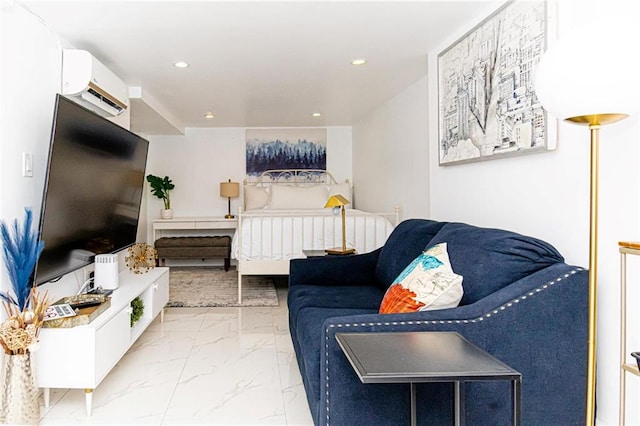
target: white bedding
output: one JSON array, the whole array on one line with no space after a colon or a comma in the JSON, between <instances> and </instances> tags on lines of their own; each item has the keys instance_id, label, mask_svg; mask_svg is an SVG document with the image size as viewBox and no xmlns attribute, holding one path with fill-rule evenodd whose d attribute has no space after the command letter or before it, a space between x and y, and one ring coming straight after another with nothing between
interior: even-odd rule
<instances>
[{"instance_id":1,"label":"white bedding","mask_svg":"<svg viewBox=\"0 0 640 426\"><path fill-rule=\"evenodd\" d=\"M257 209L243 212L240 217L241 222L232 242L232 258L243 260L285 260L304 257L302 250L320 250L342 246L341 217L339 211L334 215L332 209L292 210ZM370 252L382 246L394 227L388 219L380 214L369 213L354 209L346 209L346 239L348 248L355 248L358 253ZM242 243L242 256L239 255L240 239Z\"/></svg>"}]
</instances>

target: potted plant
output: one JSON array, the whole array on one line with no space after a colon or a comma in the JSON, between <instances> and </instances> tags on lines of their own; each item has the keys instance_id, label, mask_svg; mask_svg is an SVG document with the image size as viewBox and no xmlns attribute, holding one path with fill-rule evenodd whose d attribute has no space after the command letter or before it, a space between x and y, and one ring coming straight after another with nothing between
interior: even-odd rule
<instances>
[{"instance_id":1,"label":"potted plant","mask_svg":"<svg viewBox=\"0 0 640 426\"><path fill-rule=\"evenodd\" d=\"M173 217L173 212L171 208L169 192L175 187L168 175L163 178L150 174L145 177L151 186L151 190L152 194L159 198L163 200L164 204L164 209L161 210L161 217L164 219L169 219Z\"/></svg>"},{"instance_id":2,"label":"potted plant","mask_svg":"<svg viewBox=\"0 0 640 426\"><path fill-rule=\"evenodd\" d=\"M133 327L138 320L143 316L144 310L144 302L140 297L136 297L136 298L132 300L130 304L132 309L130 319L130 327Z\"/></svg>"}]
</instances>

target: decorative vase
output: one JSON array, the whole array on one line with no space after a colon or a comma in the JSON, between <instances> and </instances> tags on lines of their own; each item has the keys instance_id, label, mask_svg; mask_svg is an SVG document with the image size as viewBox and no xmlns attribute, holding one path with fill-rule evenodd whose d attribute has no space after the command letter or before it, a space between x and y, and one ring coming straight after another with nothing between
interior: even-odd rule
<instances>
[{"instance_id":1,"label":"decorative vase","mask_svg":"<svg viewBox=\"0 0 640 426\"><path fill-rule=\"evenodd\" d=\"M171 209L161 209L161 218L164 219L171 219L173 216L173 210Z\"/></svg>"},{"instance_id":2,"label":"decorative vase","mask_svg":"<svg viewBox=\"0 0 640 426\"><path fill-rule=\"evenodd\" d=\"M37 425L40 419L40 407L38 397L38 389L36 385L34 371L32 365L31 353L25 354L3 355L2 370L2 380L0 392L0 423L6 424Z\"/></svg>"}]
</instances>

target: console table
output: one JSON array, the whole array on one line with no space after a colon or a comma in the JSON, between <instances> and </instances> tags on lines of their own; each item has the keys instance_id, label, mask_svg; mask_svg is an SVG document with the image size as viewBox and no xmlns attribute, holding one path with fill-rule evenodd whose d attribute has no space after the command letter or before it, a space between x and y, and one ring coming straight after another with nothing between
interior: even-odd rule
<instances>
[{"instance_id":1,"label":"console table","mask_svg":"<svg viewBox=\"0 0 640 426\"><path fill-rule=\"evenodd\" d=\"M234 230L237 228L238 218L227 219L222 217L175 217L171 219L158 219L153 221L153 242L158 238L158 232L169 231L193 231L199 235L203 235L203 231L220 230Z\"/></svg>"},{"instance_id":2,"label":"console table","mask_svg":"<svg viewBox=\"0 0 640 426\"><path fill-rule=\"evenodd\" d=\"M336 339L362 383L410 383L411 397L411 426L417 425L416 406L416 383L433 382L454 382L454 425L464 425L464 383L468 381L499 380L508 380L512 381L513 425L521 424L521 374L471 343L459 334L454 332L366 332L362 333L336 333Z\"/></svg>"},{"instance_id":3,"label":"console table","mask_svg":"<svg viewBox=\"0 0 640 426\"><path fill-rule=\"evenodd\" d=\"M49 406L49 388L84 389L87 415L91 416L92 392L100 383L151 323L158 314L163 318L164 308L169 299L169 268L157 267L144 274L138 274L125 270L119 274L119 287L112 293L110 307L88 324L69 328L41 328L39 336L39 350L34 353L36 369L36 385L44 390L45 406ZM140 296L144 305L143 315L132 327L130 323L131 313L131 301Z\"/></svg>"}]
</instances>

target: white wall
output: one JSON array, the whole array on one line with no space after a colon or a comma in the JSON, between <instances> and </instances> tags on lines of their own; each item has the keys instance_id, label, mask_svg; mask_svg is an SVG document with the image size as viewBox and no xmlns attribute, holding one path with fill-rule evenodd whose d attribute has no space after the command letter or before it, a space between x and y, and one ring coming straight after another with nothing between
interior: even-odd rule
<instances>
[{"instance_id":1,"label":"white wall","mask_svg":"<svg viewBox=\"0 0 640 426\"><path fill-rule=\"evenodd\" d=\"M56 36L32 16L15 3L3 1L1 10L2 54L0 110L1 130L0 159L2 166L0 170L1 182L0 191L0 213L4 220L22 219L24 206L33 208L35 216L39 215L48 151L51 126L56 92L60 86L60 69L61 59ZM22 177L22 152L30 152L33 156L34 177Z\"/></svg>"},{"instance_id":2,"label":"white wall","mask_svg":"<svg viewBox=\"0 0 640 426\"><path fill-rule=\"evenodd\" d=\"M37 227L47 162L50 134L56 93L60 87L61 63L61 53L56 35L49 31L47 27L14 2L2 2L0 13L2 73L0 82L0 218L8 223L16 219L23 220L25 207L32 207ZM31 152L33 159L33 177L22 177L22 152ZM0 275L0 290L8 292L11 287L4 265L2 265Z\"/></svg>"},{"instance_id":3,"label":"white wall","mask_svg":"<svg viewBox=\"0 0 640 426\"><path fill-rule=\"evenodd\" d=\"M242 182L246 174L245 147L246 128L187 128L184 136L150 136L150 150L147 167L147 174L170 177L175 185L175 189L171 191L171 206L174 211L174 217L195 216L224 216L227 212L228 206L227 199L219 196L219 183L228 180ZM351 127L337 126L327 128L327 168L339 182L351 178ZM162 201L152 195L148 187L146 193L148 209L148 241L152 241L151 230L151 221L159 218ZM231 213L236 214L241 203L241 198L231 199Z\"/></svg>"},{"instance_id":4,"label":"white wall","mask_svg":"<svg viewBox=\"0 0 640 426\"><path fill-rule=\"evenodd\" d=\"M395 205L400 206L401 219L427 217L429 213L429 191L427 118L428 114L428 80L424 77L353 125L353 155L354 195L358 208L368 211L386 212L391 211Z\"/></svg>"},{"instance_id":5,"label":"white wall","mask_svg":"<svg viewBox=\"0 0 640 426\"><path fill-rule=\"evenodd\" d=\"M619 282L620 276L617 243L622 240L640 241L640 146L640 118L636 115L620 123L602 129L600 139L600 187L598 287L597 393L597 418L600 424L618 425L619 379L619 333L620 321ZM597 20L636 17L640 16L640 3L629 0L591 0L579 2L560 2L558 7L559 37L575 27L589 23L597 31ZM630 277L627 297L629 301L627 315L630 320L628 327L629 342L626 357L629 361L633 360L627 353L640 349L640 310L637 302L640 298L640 288L637 284L640 277L640 262L638 258L629 258ZM630 425L640 425L640 379L627 375L626 422ZM562 142L586 141L588 130L582 127L564 124L560 136ZM629 54L636 55L637 45L629 48ZM589 174L585 170L584 179Z\"/></svg>"}]
</instances>

